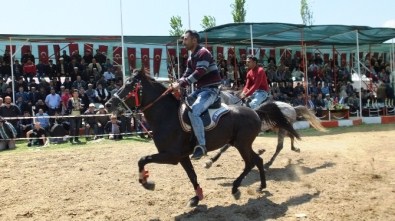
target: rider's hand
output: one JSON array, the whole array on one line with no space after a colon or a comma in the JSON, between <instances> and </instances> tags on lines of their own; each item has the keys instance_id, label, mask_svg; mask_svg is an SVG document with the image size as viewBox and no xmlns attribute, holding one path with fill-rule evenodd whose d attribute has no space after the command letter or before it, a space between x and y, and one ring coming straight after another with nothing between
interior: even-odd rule
<instances>
[{"instance_id":1,"label":"rider's hand","mask_svg":"<svg viewBox=\"0 0 395 221\"><path fill-rule=\"evenodd\" d=\"M174 90L178 90L180 88L180 84L178 82L174 82L171 84L171 88Z\"/></svg>"},{"instance_id":2,"label":"rider's hand","mask_svg":"<svg viewBox=\"0 0 395 221\"><path fill-rule=\"evenodd\" d=\"M245 99L246 97L246 95L243 91L240 95L240 99Z\"/></svg>"}]
</instances>

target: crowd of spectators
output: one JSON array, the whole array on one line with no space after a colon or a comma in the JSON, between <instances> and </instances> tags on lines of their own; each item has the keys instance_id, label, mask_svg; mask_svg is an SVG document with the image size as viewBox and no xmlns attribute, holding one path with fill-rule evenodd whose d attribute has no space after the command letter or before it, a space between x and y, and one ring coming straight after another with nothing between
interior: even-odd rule
<instances>
[{"instance_id":1,"label":"crowd of spectators","mask_svg":"<svg viewBox=\"0 0 395 221\"><path fill-rule=\"evenodd\" d=\"M352 77L350 67L344 60L340 62L331 60L324 61L319 53L307 61L307 67L303 66L302 59L295 53L292 58L290 54L284 53L284 55L278 63L275 58L270 57L266 60L261 57L259 62L261 66L264 66L270 87L270 95L273 100L287 102L294 106L301 105L305 105L314 110L326 108L332 104L341 103L350 107L354 111L359 109L359 96L358 89L353 87ZM367 89L362 89L362 105L366 104L367 100L376 100L383 103L386 98L394 100L394 90L389 83L391 72L389 63L384 61L382 57L366 58L364 65L361 66L362 74L371 79L373 86L378 86L374 91L372 85L365 85ZM247 70L245 60L243 56L238 60L230 53L226 61L222 55L218 55L218 67L221 72L223 80L223 85L235 89L241 88L244 84ZM304 84L306 78L308 85ZM304 74L306 68L307 75Z\"/></svg>"},{"instance_id":2,"label":"crowd of spectators","mask_svg":"<svg viewBox=\"0 0 395 221\"><path fill-rule=\"evenodd\" d=\"M71 143L79 143L79 128L85 128L85 135L95 134L94 140L101 135L115 132L119 134L133 131L130 118L121 120L126 116L117 116L118 127L112 126L110 118L104 107L105 102L121 87L123 83L121 67L114 65L106 55L97 50L95 56L87 49L82 57L77 50L69 56L65 50L56 62L52 60L45 61L36 59L29 51L21 57L21 61L17 60L13 61L14 85L14 92L12 87L11 70L11 59L10 54L8 50L0 57L0 116L4 118L27 117L23 119L10 119L6 120L14 127L18 138L25 137L29 138L39 135L39 142L28 141L28 145L38 144L43 145L44 138L41 138L42 132L39 128L43 129L48 135L55 126L60 125L70 131L70 135L77 136L69 139ZM78 100L78 107L74 104L73 93ZM102 115L95 117L82 117L88 115ZM118 139L122 136L111 136L110 138ZM36 116L33 122L32 116ZM75 117L65 117L70 115Z\"/></svg>"}]
</instances>

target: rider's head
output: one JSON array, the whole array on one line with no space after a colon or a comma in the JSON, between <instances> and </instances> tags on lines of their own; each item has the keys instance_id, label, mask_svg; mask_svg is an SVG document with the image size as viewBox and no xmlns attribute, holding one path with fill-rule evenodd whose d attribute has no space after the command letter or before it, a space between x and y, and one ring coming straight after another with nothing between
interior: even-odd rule
<instances>
[{"instance_id":1,"label":"rider's head","mask_svg":"<svg viewBox=\"0 0 395 221\"><path fill-rule=\"evenodd\" d=\"M249 69L255 68L257 65L258 59L255 57L251 55L249 55L246 60L246 63Z\"/></svg>"},{"instance_id":2,"label":"rider's head","mask_svg":"<svg viewBox=\"0 0 395 221\"><path fill-rule=\"evenodd\" d=\"M188 50L194 51L194 50L198 45L200 41L200 37L198 33L199 32L197 32L193 30L188 30L184 33L183 38L183 44L186 48Z\"/></svg>"}]
</instances>

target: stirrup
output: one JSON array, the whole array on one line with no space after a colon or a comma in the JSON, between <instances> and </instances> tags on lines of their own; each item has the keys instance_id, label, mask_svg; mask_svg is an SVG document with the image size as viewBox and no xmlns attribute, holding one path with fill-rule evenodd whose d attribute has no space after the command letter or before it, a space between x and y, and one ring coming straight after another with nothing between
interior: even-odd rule
<instances>
[{"instance_id":1,"label":"stirrup","mask_svg":"<svg viewBox=\"0 0 395 221\"><path fill-rule=\"evenodd\" d=\"M193 153L191 157L192 160L198 160L205 155L207 155L207 151L206 147L201 145L198 145L194 147L194 149Z\"/></svg>"}]
</instances>

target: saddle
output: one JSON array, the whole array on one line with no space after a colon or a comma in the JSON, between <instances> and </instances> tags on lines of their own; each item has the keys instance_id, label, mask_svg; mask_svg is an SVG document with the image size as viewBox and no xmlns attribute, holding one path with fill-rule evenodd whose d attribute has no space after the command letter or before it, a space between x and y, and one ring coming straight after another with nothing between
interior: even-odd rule
<instances>
[{"instance_id":1,"label":"saddle","mask_svg":"<svg viewBox=\"0 0 395 221\"><path fill-rule=\"evenodd\" d=\"M224 115L229 112L229 109L227 105L223 103L221 103L221 99L217 99L206 111L202 113L200 117L201 117L205 130L206 131L213 130L211 129L215 128L220 118ZM181 104L179 110L179 115L180 123L182 127L185 132L191 132L192 128L190 120L188 115L188 111L187 107L185 103Z\"/></svg>"}]
</instances>

